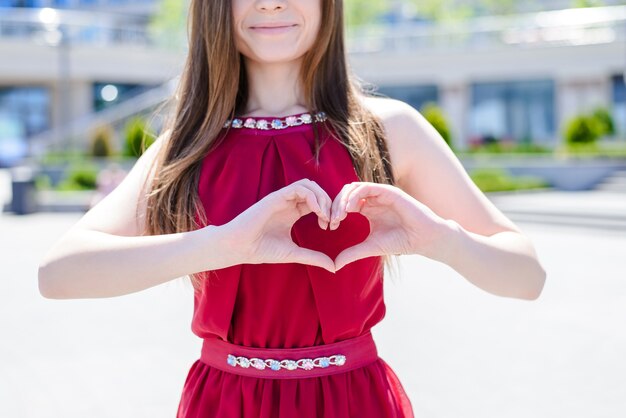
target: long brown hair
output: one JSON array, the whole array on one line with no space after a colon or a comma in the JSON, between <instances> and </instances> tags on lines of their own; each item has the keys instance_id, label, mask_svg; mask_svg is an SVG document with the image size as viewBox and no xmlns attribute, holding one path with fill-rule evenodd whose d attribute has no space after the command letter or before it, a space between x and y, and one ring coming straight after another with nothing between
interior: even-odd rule
<instances>
[{"instance_id":1,"label":"long brown hair","mask_svg":"<svg viewBox=\"0 0 626 418\"><path fill-rule=\"evenodd\" d=\"M148 193L144 235L153 235L191 231L203 226L195 223L196 212L202 221L206 223L206 215L197 193L202 160L219 140L224 123L245 109L248 93L246 72L243 59L235 45L231 16L231 0L191 0L187 28L189 43L189 50L176 92L159 109L172 107L163 129L168 135L154 163L157 167ZM330 124L348 150L360 181L395 184L381 122L361 102L359 97L367 94L360 81L349 72L345 48L343 8L343 0L322 0L322 23L316 42L303 57L300 76L307 108L311 113L321 109L326 113ZM202 272L190 274L192 284L197 288L202 278ZM390 267L390 256L383 256L384 263ZM316 157L319 152L319 144L316 140ZM318 129L314 126L316 138Z\"/></svg>"}]
</instances>

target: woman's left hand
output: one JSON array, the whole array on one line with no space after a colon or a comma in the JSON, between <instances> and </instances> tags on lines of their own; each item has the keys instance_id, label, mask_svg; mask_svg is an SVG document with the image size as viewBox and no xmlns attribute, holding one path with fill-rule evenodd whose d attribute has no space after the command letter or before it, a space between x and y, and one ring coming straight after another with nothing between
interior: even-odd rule
<instances>
[{"instance_id":1,"label":"woman's left hand","mask_svg":"<svg viewBox=\"0 0 626 418\"><path fill-rule=\"evenodd\" d=\"M420 254L433 259L441 259L446 250L448 233L453 230L455 223L445 220L437 215L429 208L399 188L391 185L368 182L355 182L345 185L332 202L330 230L336 229L341 221L346 218L348 212L358 212L367 217L370 224L370 233L364 241L342 251L335 259L335 267L337 271L347 264L366 257L384 255Z\"/></svg>"}]
</instances>

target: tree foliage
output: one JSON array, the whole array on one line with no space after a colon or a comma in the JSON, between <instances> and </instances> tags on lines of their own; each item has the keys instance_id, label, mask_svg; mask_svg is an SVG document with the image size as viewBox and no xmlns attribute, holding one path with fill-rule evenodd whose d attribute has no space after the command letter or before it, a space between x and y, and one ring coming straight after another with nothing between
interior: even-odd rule
<instances>
[{"instance_id":1,"label":"tree foliage","mask_svg":"<svg viewBox=\"0 0 626 418\"><path fill-rule=\"evenodd\" d=\"M390 10L390 2L385 0L344 0L344 13L347 27L356 27L371 23Z\"/></svg>"},{"instance_id":2,"label":"tree foliage","mask_svg":"<svg viewBox=\"0 0 626 418\"><path fill-rule=\"evenodd\" d=\"M420 110L425 119L435 128L447 144L452 148L452 137L450 128L447 120L442 109L434 103L429 102L424 105Z\"/></svg>"},{"instance_id":3,"label":"tree foliage","mask_svg":"<svg viewBox=\"0 0 626 418\"><path fill-rule=\"evenodd\" d=\"M599 122L593 116L585 115L580 115L575 117L574 117L568 121L565 127L565 137L567 145L586 144L590 144L595 142L601 135L601 130L602 128Z\"/></svg>"},{"instance_id":4,"label":"tree foliage","mask_svg":"<svg viewBox=\"0 0 626 418\"><path fill-rule=\"evenodd\" d=\"M389 12L409 18L417 18L435 21L448 21L461 20L482 15L501 15L518 13L530 10L540 11L550 9L539 0L529 0L522 2L515 0L399 0L392 1L385 0L344 0L347 25L353 27L373 23ZM589 7L602 6L607 3L603 0L571 0L570 7Z\"/></svg>"},{"instance_id":5,"label":"tree foliage","mask_svg":"<svg viewBox=\"0 0 626 418\"><path fill-rule=\"evenodd\" d=\"M123 156L136 157L136 158L140 157L143 153L155 140L155 135L149 128L146 122L142 117L136 116L129 120L126 124L124 130L125 139L124 143Z\"/></svg>"},{"instance_id":6,"label":"tree foliage","mask_svg":"<svg viewBox=\"0 0 626 418\"><path fill-rule=\"evenodd\" d=\"M600 135L615 135L616 131L614 119L609 109L605 107L598 107L592 112L592 116L596 119L599 124L600 128Z\"/></svg>"},{"instance_id":7,"label":"tree foliage","mask_svg":"<svg viewBox=\"0 0 626 418\"><path fill-rule=\"evenodd\" d=\"M101 158L108 157L112 156L114 152L113 147L113 138L115 134L113 128L109 125L101 125L96 128L93 134L91 142L90 152L92 156Z\"/></svg>"},{"instance_id":8,"label":"tree foliage","mask_svg":"<svg viewBox=\"0 0 626 418\"><path fill-rule=\"evenodd\" d=\"M168 47L177 48L184 44L186 37L186 30L187 14L189 7L189 0L160 0L160 3L148 26L148 30L152 38L160 45Z\"/></svg>"}]
</instances>

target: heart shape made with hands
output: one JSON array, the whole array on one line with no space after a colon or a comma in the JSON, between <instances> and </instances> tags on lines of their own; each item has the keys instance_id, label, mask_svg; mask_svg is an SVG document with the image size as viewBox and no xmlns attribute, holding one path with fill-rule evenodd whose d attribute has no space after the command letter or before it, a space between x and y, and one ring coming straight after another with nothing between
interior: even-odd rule
<instances>
[{"instance_id":1,"label":"heart shape made with hands","mask_svg":"<svg viewBox=\"0 0 626 418\"><path fill-rule=\"evenodd\" d=\"M291 235L292 239L298 246L316 251L322 252L336 262L336 258L341 252L362 242L367 238L370 233L370 222L367 217L360 213L356 212L348 212L343 220L340 221L336 229L330 229L330 224L326 229L322 229L319 225L318 220L318 214L311 212L297 220L292 226Z\"/></svg>"},{"instance_id":2,"label":"heart shape made with hands","mask_svg":"<svg viewBox=\"0 0 626 418\"><path fill-rule=\"evenodd\" d=\"M399 188L384 184L361 182L353 182L342 189L332 202L330 209L330 219L340 220L336 229L321 229L319 220L328 215L320 205L308 201L308 207L315 209L300 218L292 225L292 240L295 245L323 254L334 262L334 272L352 262L373 256L410 254L419 253L432 258L445 249L443 237L446 230L451 230L449 225L425 205L415 199Z\"/></svg>"}]
</instances>

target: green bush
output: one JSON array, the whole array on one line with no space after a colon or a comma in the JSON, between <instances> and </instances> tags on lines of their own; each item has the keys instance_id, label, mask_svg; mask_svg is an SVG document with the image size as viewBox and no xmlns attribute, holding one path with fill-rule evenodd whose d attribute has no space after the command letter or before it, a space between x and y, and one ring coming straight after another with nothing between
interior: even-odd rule
<instances>
[{"instance_id":1,"label":"green bush","mask_svg":"<svg viewBox=\"0 0 626 418\"><path fill-rule=\"evenodd\" d=\"M485 143L477 146L474 146L467 150L467 153L471 154L480 153L491 153L495 154L508 153L535 154L548 154L553 151L548 147L526 141L515 143L507 141L486 141Z\"/></svg>"},{"instance_id":2,"label":"green bush","mask_svg":"<svg viewBox=\"0 0 626 418\"><path fill-rule=\"evenodd\" d=\"M481 169L475 169L469 175L482 192L507 191L533 189L547 187L548 185L543 179L532 176L519 176L513 177L504 170L495 168L485 168Z\"/></svg>"},{"instance_id":3,"label":"green bush","mask_svg":"<svg viewBox=\"0 0 626 418\"><path fill-rule=\"evenodd\" d=\"M139 158L146 149L155 141L155 137L152 133L148 131L147 126L144 120L136 116L127 123L124 130L125 134L125 145L123 153L124 156Z\"/></svg>"},{"instance_id":4,"label":"green bush","mask_svg":"<svg viewBox=\"0 0 626 418\"><path fill-rule=\"evenodd\" d=\"M70 167L66 177L59 185L59 190L92 190L96 188L98 171L96 166L84 164L75 164Z\"/></svg>"},{"instance_id":5,"label":"green bush","mask_svg":"<svg viewBox=\"0 0 626 418\"><path fill-rule=\"evenodd\" d=\"M46 174L40 173L36 175L34 179L35 183L35 189L38 190L45 190L50 189L52 184L50 176Z\"/></svg>"},{"instance_id":6,"label":"green bush","mask_svg":"<svg viewBox=\"0 0 626 418\"><path fill-rule=\"evenodd\" d=\"M520 143L514 148L513 152L528 153L550 153L553 151L548 147L544 146L534 143L527 141L525 141Z\"/></svg>"},{"instance_id":7,"label":"green bush","mask_svg":"<svg viewBox=\"0 0 626 418\"><path fill-rule=\"evenodd\" d=\"M602 129L601 125L595 117L586 115L580 115L573 118L566 124L565 131L565 141L568 146L580 144L591 144L596 142L601 135Z\"/></svg>"},{"instance_id":8,"label":"green bush","mask_svg":"<svg viewBox=\"0 0 626 418\"><path fill-rule=\"evenodd\" d=\"M598 124L599 128L599 136L609 135L613 135L616 133L614 120L610 112L607 108L603 107L598 107L593 111L592 115L596 120Z\"/></svg>"},{"instance_id":9,"label":"green bush","mask_svg":"<svg viewBox=\"0 0 626 418\"><path fill-rule=\"evenodd\" d=\"M103 125L96 128L91 143L91 155L94 157L111 157L113 154L113 148L112 143L114 134L113 129L107 125Z\"/></svg>"},{"instance_id":10,"label":"green bush","mask_svg":"<svg viewBox=\"0 0 626 418\"><path fill-rule=\"evenodd\" d=\"M452 140L451 133L448 122L441 108L433 103L429 102L422 107L421 112L424 117L439 133L448 145L448 146L452 147Z\"/></svg>"}]
</instances>

